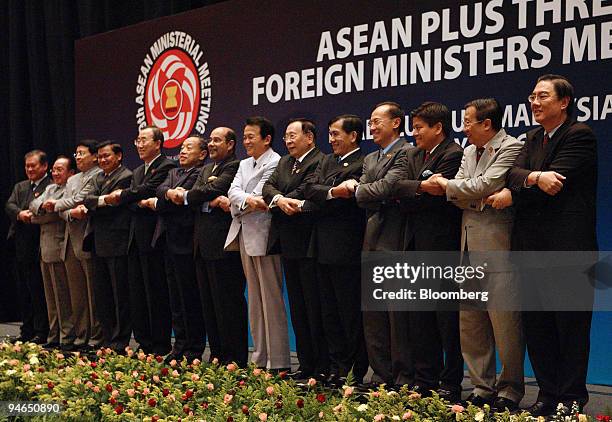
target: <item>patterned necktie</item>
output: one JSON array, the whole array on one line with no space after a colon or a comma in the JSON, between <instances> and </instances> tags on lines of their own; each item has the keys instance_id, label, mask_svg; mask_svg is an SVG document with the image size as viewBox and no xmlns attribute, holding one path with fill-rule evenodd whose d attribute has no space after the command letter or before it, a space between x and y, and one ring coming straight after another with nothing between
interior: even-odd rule
<instances>
[{"instance_id":1,"label":"patterned necktie","mask_svg":"<svg viewBox=\"0 0 612 422\"><path fill-rule=\"evenodd\" d=\"M484 147L477 147L476 161L477 165L480 160L484 151Z\"/></svg>"},{"instance_id":2,"label":"patterned necktie","mask_svg":"<svg viewBox=\"0 0 612 422\"><path fill-rule=\"evenodd\" d=\"M548 133L545 133L543 140L543 147L545 148L550 140Z\"/></svg>"},{"instance_id":3,"label":"patterned necktie","mask_svg":"<svg viewBox=\"0 0 612 422\"><path fill-rule=\"evenodd\" d=\"M301 166L301 162L300 161L296 159L293 165L291 174L295 174L299 172Z\"/></svg>"},{"instance_id":4,"label":"patterned necktie","mask_svg":"<svg viewBox=\"0 0 612 422\"><path fill-rule=\"evenodd\" d=\"M430 152L428 151L426 151L425 154L424 158L424 162L427 162L428 161L430 156Z\"/></svg>"}]
</instances>

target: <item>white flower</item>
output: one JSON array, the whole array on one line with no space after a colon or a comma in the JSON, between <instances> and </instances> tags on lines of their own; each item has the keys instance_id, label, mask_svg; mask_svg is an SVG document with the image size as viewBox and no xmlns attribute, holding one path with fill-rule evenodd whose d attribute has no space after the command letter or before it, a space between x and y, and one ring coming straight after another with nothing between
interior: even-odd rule
<instances>
[{"instance_id":1,"label":"white flower","mask_svg":"<svg viewBox=\"0 0 612 422\"><path fill-rule=\"evenodd\" d=\"M398 420L398 421L402 419L398 416L396 415L395 414L392 418L392 420Z\"/></svg>"},{"instance_id":2,"label":"white flower","mask_svg":"<svg viewBox=\"0 0 612 422\"><path fill-rule=\"evenodd\" d=\"M10 370L8 370L4 373L8 376L10 376L16 373L17 371L12 369Z\"/></svg>"},{"instance_id":3,"label":"white flower","mask_svg":"<svg viewBox=\"0 0 612 422\"><path fill-rule=\"evenodd\" d=\"M480 411L474 416L475 421L479 422L483 421L485 416L484 412Z\"/></svg>"},{"instance_id":4,"label":"white flower","mask_svg":"<svg viewBox=\"0 0 612 422\"><path fill-rule=\"evenodd\" d=\"M361 404L357 407L357 411L361 412L365 412L367 410L368 406L368 405L364 403L365 404Z\"/></svg>"},{"instance_id":5,"label":"white flower","mask_svg":"<svg viewBox=\"0 0 612 422\"><path fill-rule=\"evenodd\" d=\"M36 355L32 355L29 360L29 364L32 365L37 365L39 364L39 360Z\"/></svg>"}]
</instances>

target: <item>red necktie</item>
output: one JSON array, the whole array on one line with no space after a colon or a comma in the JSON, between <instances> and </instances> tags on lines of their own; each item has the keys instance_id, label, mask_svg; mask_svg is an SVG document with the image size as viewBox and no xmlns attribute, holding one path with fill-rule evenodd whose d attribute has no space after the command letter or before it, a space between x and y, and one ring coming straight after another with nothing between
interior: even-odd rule
<instances>
[{"instance_id":1,"label":"red necktie","mask_svg":"<svg viewBox=\"0 0 612 422\"><path fill-rule=\"evenodd\" d=\"M543 140L543 147L546 147L550 139L547 133L545 133Z\"/></svg>"},{"instance_id":2,"label":"red necktie","mask_svg":"<svg viewBox=\"0 0 612 422\"><path fill-rule=\"evenodd\" d=\"M428 151L425 152L424 162L427 162L430 156L430 152Z\"/></svg>"},{"instance_id":3,"label":"red necktie","mask_svg":"<svg viewBox=\"0 0 612 422\"><path fill-rule=\"evenodd\" d=\"M477 149L476 162L478 163L480 160L484 151L484 147L478 147Z\"/></svg>"}]
</instances>

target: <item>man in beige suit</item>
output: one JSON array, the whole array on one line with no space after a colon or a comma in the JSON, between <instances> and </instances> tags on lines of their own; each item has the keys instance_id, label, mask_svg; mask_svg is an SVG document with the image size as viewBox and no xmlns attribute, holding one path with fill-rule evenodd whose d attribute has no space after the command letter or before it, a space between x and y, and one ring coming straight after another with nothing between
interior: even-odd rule
<instances>
[{"instance_id":1,"label":"man in beige suit","mask_svg":"<svg viewBox=\"0 0 612 422\"><path fill-rule=\"evenodd\" d=\"M61 258L62 246L64 242L65 223L56 212L48 213L42 206L47 199L58 199L63 196L67 180L74 172L71 160L63 155L55 160L52 170L53 184L48 185L43 194L38 197L31 202L29 208L33 215L32 223L41 225L40 243L41 259L41 266L50 330L45 348L60 347L65 351L72 351L76 349L74 344L75 336L70 295L65 268Z\"/></svg>"},{"instance_id":2,"label":"man in beige suit","mask_svg":"<svg viewBox=\"0 0 612 422\"><path fill-rule=\"evenodd\" d=\"M464 210L462 218L462 251L478 252L495 251L509 251L513 217L512 208L498 210L490 206L489 196L504 187L506 175L522 147L522 143L507 134L501 126L503 110L495 99L475 99L465 105L464 131L472 145L465 149L459 171L452 181L438 175L431 176L446 192L447 199ZM487 310L461 310L460 315L460 334L462 353L475 389L467 400L478 406L489 404L496 410L516 410L524 394L523 362L524 358L524 345L521 326L520 312L512 310L500 310L500 302L490 304ZM493 300L507 300L515 288L511 273L501 271L487 274L487 285ZM496 383L496 365L495 350L497 346L503 369ZM493 259L496 265L504 263L506 258L494 252L489 258Z\"/></svg>"},{"instance_id":3,"label":"man in beige suit","mask_svg":"<svg viewBox=\"0 0 612 422\"><path fill-rule=\"evenodd\" d=\"M63 197L57 200L53 199L46 200L43 206L48 212L59 212L60 217L66 221L65 241L62 251L62 257L66 268L71 299L76 338L75 344L79 349L86 350L90 347L96 348L102 345L103 338L101 326L96 316L93 292L93 270L91 253L83 251L83 240L88 220L87 214L83 212L83 207L78 207L89 194L93 193L95 177L102 171L97 165L97 142L93 140L82 140L76 145L75 159L79 173L70 178L66 184L66 189Z\"/></svg>"},{"instance_id":4,"label":"man in beige suit","mask_svg":"<svg viewBox=\"0 0 612 422\"><path fill-rule=\"evenodd\" d=\"M282 274L279 254L268 254L267 246L271 222L271 215L262 196L262 187L275 170L280 157L271 147L274 131L274 127L268 119L261 117L253 117L246 120L243 138L243 143L249 158L242 160L228 192L228 198L222 196L218 203L224 210L230 211L233 218L225 244L225 250L235 250L239 246L242 263L248 286L248 313L254 345L251 361L259 367L278 370L290 370L290 363L287 320L282 292Z\"/></svg>"}]
</instances>

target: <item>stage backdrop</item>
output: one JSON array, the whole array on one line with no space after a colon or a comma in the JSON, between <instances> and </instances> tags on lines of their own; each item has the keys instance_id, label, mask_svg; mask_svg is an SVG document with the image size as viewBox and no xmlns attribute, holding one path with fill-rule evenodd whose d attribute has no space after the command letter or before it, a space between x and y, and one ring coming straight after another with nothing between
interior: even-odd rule
<instances>
[{"instance_id":1,"label":"stage backdrop","mask_svg":"<svg viewBox=\"0 0 612 422\"><path fill-rule=\"evenodd\" d=\"M601 250L612 250L612 166L607 165L612 156L612 93L610 87L612 48L612 3L596 0L587 2L499 0L458 5L456 1L398 1L355 2L347 0L294 2L234 0L76 41L76 138L113 139L125 146L128 166L135 167L138 163L132 142L139 127L154 123L165 131L167 155L176 155L182 140L193 130L209 135L214 126L231 126L240 134L248 115L265 115L275 123L278 133L273 145L282 154L286 153L281 136L290 117L312 118L319 127L317 145L328 153L327 121L340 113L354 113L366 120L376 102L391 100L399 102L408 112L426 100L444 102L452 110L455 141L466 144L461 128L463 104L477 97L496 97L505 107L504 125L509 133L521 138L534 125L527 100L538 76L545 73L565 74L576 86L577 120L587 122L597 134L599 145L598 235ZM608 364L612 346L609 314L597 314L594 319L590 382L612 384L612 368ZM374 149L367 132L363 146L368 150ZM408 120L405 133L411 140ZM238 153L245 156L241 144Z\"/></svg>"}]
</instances>

